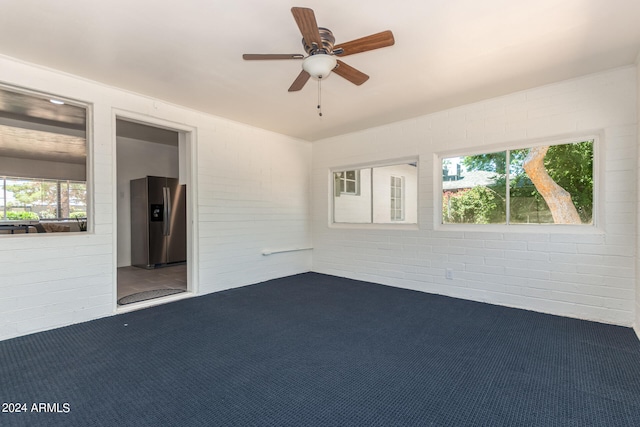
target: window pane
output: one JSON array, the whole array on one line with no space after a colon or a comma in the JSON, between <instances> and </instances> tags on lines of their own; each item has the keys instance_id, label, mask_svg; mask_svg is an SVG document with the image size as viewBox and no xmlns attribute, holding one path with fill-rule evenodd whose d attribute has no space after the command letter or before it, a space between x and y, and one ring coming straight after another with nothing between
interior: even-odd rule
<instances>
[{"instance_id":1,"label":"window pane","mask_svg":"<svg viewBox=\"0 0 640 427\"><path fill-rule=\"evenodd\" d=\"M442 186L443 190L442 203L442 223L506 224L506 152L501 152L459 157L444 158L442 162Z\"/></svg>"},{"instance_id":2,"label":"window pane","mask_svg":"<svg viewBox=\"0 0 640 427\"><path fill-rule=\"evenodd\" d=\"M69 182L69 217L86 218L87 216L87 196L86 183L82 182Z\"/></svg>"},{"instance_id":3,"label":"window pane","mask_svg":"<svg viewBox=\"0 0 640 427\"><path fill-rule=\"evenodd\" d=\"M521 223L553 223L553 218L547 204L530 179L524 169L523 164L530 149L520 149L510 151L510 223L516 224Z\"/></svg>"},{"instance_id":4,"label":"window pane","mask_svg":"<svg viewBox=\"0 0 640 427\"><path fill-rule=\"evenodd\" d=\"M341 172L334 172L334 185L333 222L338 223L417 223L417 188L418 176L416 163L410 163ZM342 184L347 192L336 191ZM350 177L356 179L351 181Z\"/></svg>"},{"instance_id":5,"label":"window pane","mask_svg":"<svg viewBox=\"0 0 640 427\"><path fill-rule=\"evenodd\" d=\"M442 185L443 189L442 210L443 223L499 223L522 224L526 223L541 224L593 224L593 139L574 143L542 146L469 156L445 158L442 163ZM509 164L509 176L505 174L505 164ZM506 193L507 185L509 190L507 200ZM507 152L510 157L506 163Z\"/></svg>"},{"instance_id":6,"label":"window pane","mask_svg":"<svg viewBox=\"0 0 640 427\"><path fill-rule=\"evenodd\" d=\"M338 182L338 185L341 193L344 193L346 190L346 184L344 180L340 179Z\"/></svg>"},{"instance_id":7,"label":"window pane","mask_svg":"<svg viewBox=\"0 0 640 427\"><path fill-rule=\"evenodd\" d=\"M510 223L535 223L588 224L592 223L593 201L593 141L585 141L577 143L537 147L512 151L510 157L511 164L510 175ZM554 211L549 208L549 204L555 206Z\"/></svg>"},{"instance_id":8,"label":"window pane","mask_svg":"<svg viewBox=\"0 0 640 427\"><path fill-rule=\"evenodd\" d=\"M346 192L349 193L356 193L356 185L355 181L346 181Z\"/></svg>"},{"instance_id":9,"label":"window pane","mask_svg":"<svg viewBox=\"0 0 640 427\"><path fill-rule=\"evenodd\" d=\"M0 116L7 114L12 118L11 124L0 124L0 177L2 190L0 196L0 221L40 221L46 226L53 222L67 223L59 225L67 231L76 229L76 220L69 220L75 211L85 218L87 209L86 179L87 151L86 135L87 107L67 103L55 104L50 102L50 96L21 93L0 86ZM4 234L17 224L4 224L5 228L0 234ZM41 122L44 118L49 122L46 131L42 130Z\"/></svg>"},{"instance_id":10,"label":"window pane","mask_svg":"<svg viewBox=\"0 0 640 427\"><path fill-rule=\"evenodd\" d=\"M20 220L35 220L39 219L38 213L33 212L33 201L39 201L42 197L42 188L39 182L34 182L26 180L6 178L6 192L7 202L6 219L11 221Z\"/></svg>"},{"instance_id":11,"label":"window pane","mask_svg":"<svg viewBox=\"0 0 640 427\"><path fill-rule=\"evenodd\" d=\"M388 223L396 223L417 224L417 205L418 197L417 193L418 169L416 163L407 163L373 168L373 218L375 223L383 224Z\"/></svg>"},{"instance_id":12,"label":"window pane","mask_svg":"<svg viewBox=\"0 0 640 427\"><path fill-rule=\"evenodd\" d=\"M359 191L359 171L355 170L350 171L336 172L334 174L334 189L336 196L339 192L335 190L338 189L340 194L357 194Z\"/></svg>"},{"instance_id":13,"label":"window pane","mask_svg":"<svg viewBox=\"0 0 640 427\"><path fill-rule=\"evenodd\" d=\"M334 185L340 185L342 191L338 192L334 192L334 201L333 205L334 211L334 222L339 223L371 223L371 186L367 184L360 186L360 192L357 191L357 184L354 180L358 175L363 183L371 183L371 169L364 169L356 171L347 171L347 173L338 173L334 174ZM347 176L352 176L352 180L346 180Z\"/></svg>"}]
</instances>

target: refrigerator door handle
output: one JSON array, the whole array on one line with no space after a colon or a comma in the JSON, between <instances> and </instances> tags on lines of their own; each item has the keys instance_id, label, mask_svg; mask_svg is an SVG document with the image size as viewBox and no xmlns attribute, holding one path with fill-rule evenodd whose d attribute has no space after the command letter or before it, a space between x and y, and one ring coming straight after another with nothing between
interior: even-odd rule
<instances>
[{"instance_id":1,"label":"refrigerator door handle","mask_svg":"<svg viewBox=\"0 0 640 427\"><path fill-rule=\"evenodd\" d=\"M163 195L164 217L164 224L163 234L166 236L170 235L170 228L171 210L171 206L170 187L163 187Z\"/></svg>"}]
</instances>

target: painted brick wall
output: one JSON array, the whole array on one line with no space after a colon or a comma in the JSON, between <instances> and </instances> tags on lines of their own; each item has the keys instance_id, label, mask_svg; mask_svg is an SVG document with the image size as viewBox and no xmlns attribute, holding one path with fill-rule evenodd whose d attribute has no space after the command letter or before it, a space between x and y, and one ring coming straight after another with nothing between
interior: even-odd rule
<instances>
[{"instance_id":1,"label":"painted brick wall","mask_svg":"<svg viewBox=\"0 0 640 427\"><path fill-rule=\"evenodd\" d=\"M313 209L314 271L406 288L568 316L630 326L634 322L636 277L635 271L637 191L636 186L637 162L636 67L627 67L537 88L396 123L316 142L313 148ZM440 164L434 165L434 155L453 150L467 150L558 138L563 136L591 134L594 130L601 133L601 156L599 201L603 206L599 230L533 228L445 227L434 225L434 179L440 179ZM328 169L419 154L419 227L413 229L362 227L329 227L328 222L329 202ZM453 269L453 280L445 279L445 271Z\"/></svg>"},{"instance_id":2,"label":"painted brick wall","mask_svg":"<svg viewBox=\"0 0 640 427\"><path fill-rule=\"evenodd\" d=\"M639 217L636 223L639 228L637 231L636 264L636 280L635 311L635 318L634 327L637 335L640 339L640 205L639 205L637 209ZM636 105L638 132L638 147L640 147L640 52L636 61L636 88L637 92ZM636 182L640 181L640 169L638 170L638 174L636 177ZM638 188L639 193L638 202L640 203L640 188ZM640 157L638 159L638 166L640 167ZM638 150L638 155L640 156L640 150Z\"/></svg>"},{"instance_id":3,"label":"painted brick wall","mask_svg":"<svg viewBox=\"0 0 640 427\"><path fill-rule=\"evenodd\" d=\"M198 195L195 220L199 234L195 236L198 258L189 261L195 264L194 282L198 293L202 294L307 271L311 268L311 252L305 251L261 256L264 248L284 249L310 246L309 208L311 147L309 143L193 111L54 71L37 67L0 56L0 82L92 103L93 111L94 232L68 235L3 236L0 240L0 340L114 314L116 305L116 271L115 236L117 227L115 206L116 198L114 109L195 128L197 168L193 185Z\"/></svg>"},{"instance_id":4,"label":"painted brick wall","mask_svg":"<svg viewBox=\"0 0 640 427\"><path fill-rule=\"evenodd\" d=\"M198 195L200 216L199 233L201 243L200 258L200 280L204 290L210 292L254 283L264 280L266 276L277 277L309 271L311 267L311 251L289 252L264 256L262 250L282 250L311 247L309 216L310 200L310 186L309 175L311 156L311 145L259 130L238 130L237 126L222 125L212 129L203 129L201 138L226 141L222 144L201 146L199 151L198 168L200 175Z\"/></svg>"}]
</instances>

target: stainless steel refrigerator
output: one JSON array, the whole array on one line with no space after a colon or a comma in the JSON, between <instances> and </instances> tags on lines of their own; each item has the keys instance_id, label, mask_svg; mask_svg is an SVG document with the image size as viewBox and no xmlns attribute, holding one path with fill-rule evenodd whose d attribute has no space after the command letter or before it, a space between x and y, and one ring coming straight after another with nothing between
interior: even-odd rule
<instances>
[{"instance_id":1,"label":"stainless steel refrigerator","mask_svg":"<svg viewBox=\"0 0 640 427\"><path fill-rule=\"evenodd\" d=\"M131 262L133 266L145 268L155 268L168 264L185 262L187 249L186 240L186 186L179 184L178 179L174 178L148 176L144 178L132 180L130 184L131 196Z\"/></svg>"}]
</instances>

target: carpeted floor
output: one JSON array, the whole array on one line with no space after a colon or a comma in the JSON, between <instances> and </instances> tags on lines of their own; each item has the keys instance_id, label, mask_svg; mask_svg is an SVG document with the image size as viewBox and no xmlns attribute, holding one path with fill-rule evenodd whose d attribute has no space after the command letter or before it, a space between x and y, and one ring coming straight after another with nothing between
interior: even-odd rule
<instances>
[{"instance_id":1,"label":"carpeted floor","mask_svg":"<svg viewBox=\"0 0 640 427\"><path fill-rule=\"evenodd\" d=\"M0 426L472 426L640 426L640 343L631 329L529 312L371 284L312 273L307 273L6 341L0 343L0 402L27 403L27 413L0 413ZM31 412L33 403L49 403L44 412Z\"/></svg>"}]
</instances>

